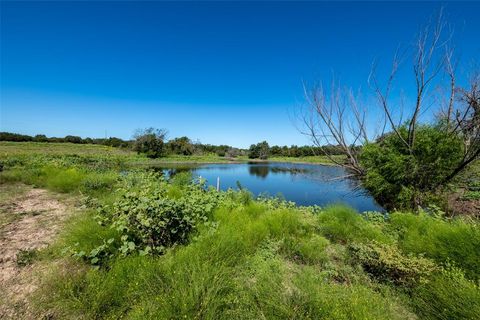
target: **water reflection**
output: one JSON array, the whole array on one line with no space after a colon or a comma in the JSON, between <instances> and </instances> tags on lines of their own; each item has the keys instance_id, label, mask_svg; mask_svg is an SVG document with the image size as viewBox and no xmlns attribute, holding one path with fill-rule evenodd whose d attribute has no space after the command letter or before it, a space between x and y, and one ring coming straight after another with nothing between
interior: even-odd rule
<instances>
[{"instance_id":1,"label":"water reflection","mask_svg":"<svg viewBox=\"0 0 480 320\"><path fill-rule=\"evenodd\" d=\"M270 169L271 168L267 165L250 165L249 167L249 171L250 175L253 175L264 179L268 176Z\"/></svg>"},{"instance_id":2,"label":"water reflection","mask_svg":"<svg viewBox=\"0 0 480 320\"><path fill-rule=\"evenodd\" d=\"M345 203L360 211L383 210L361 186L355 179L341 179L349 174L341 167L304 164L272 163L244 163L239 164L173 165L164 165L153 169L161 172L167 176L173 176L181 172L191 172L195 176L200 176L206 179L208 184L215 185L219 177L221 189L238 188L238 182L256 195L263 194L281 195L286 199L295 202L300 205L317 205L324 206L335 203Z\"/></svg>"}]
</instances>

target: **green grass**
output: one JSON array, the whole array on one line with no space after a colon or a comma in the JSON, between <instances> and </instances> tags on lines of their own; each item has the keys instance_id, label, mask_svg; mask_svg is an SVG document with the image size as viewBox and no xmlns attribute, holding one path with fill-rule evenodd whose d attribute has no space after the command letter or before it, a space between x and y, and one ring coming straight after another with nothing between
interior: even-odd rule
<instances>
[{"instance_id":1,"label":"green grass","mask_svg":"<svg viewBox=\"0 0 480 320\"><path fill-rule=\"evenodd\" d=\"M112 171L99 172L91 171L85 169L73 167L68 168L62 167L58 167L47 165L38 167L17 167L0 174L0 177L3 183L21 182L32 185L45 188L57 192L66 193L78 191L90 194L95 194L101 192L106 192L111 189L119 174Z\"/></svg>"},{"instance_id":2,"label":"green grass","mask_svg":"<svg viewBox=\"0 0 480 320\"><path fill-rule=\"evenodd\" d=\"M480 280L480 227L477 221L471 222L460 219L455 219L451 221L447 221L439 219L434 219L426 215L417 215L400 213L396 213L391 216L390 227L393 233L398 236L398 245L405 251L423 255L433 259L441 264L452 263L463 269L468 277L475 281Z\"/></svg>"},{"instance_id":3,"label":"green grass","mask_svg":"<svg viewBox=\"0 0 480 320\"><path fill-rule=\"evenodd\" d=\"M75 318L79 317L103 319L125 318L130 319L324 319L415 319L417 315L429 319L473 318L480 306L478 285L462 275L472 271L467 261L478 260L480 254L451 235L465 234L469 227L477 230L477 225L458 220L451 221L405 213L392 215L388 220L367 220L353 210L343 206L333 206L315 215L304 209L278 207L249 200L244 204L235 203L219 208L212 218L217 227L204 226L189 244L172 248L162 256L115 256L108 261L106 266L99 268L86 267L83 262L68 260L67 266L61 265L47 278L39 295L39 305L61 318ZM116 235L113 229L95 224L91 212L71 221L54 252L65 246L88 252L98 244ZM351 245L371 245L381 251L371 251L367 259L360 262L352 256ZM442 253L445 249L451 260L436 256L435 251L424 253L425 244L430 242ZM474 245L480 240L480 234L474 232L467 235L467 240ZM434 231L430 233L416 232L429 224ZM448 238L445 243L436 240L442 234ZM451 264L457 262L460 267L451 272ZM416 237L404 234L409 228ZM363 269L367 260L370 269ZM387 281L391 277L400 281Z\"/></svg>"},{"instance_id":4,"label":"green grass","mask_svg":"<svg viewBox=\"0 0 480 320\"><path fill-rule=\"evenodd\" d=\"M29 157L33 155L54 156L76 155L90 157L111 157L119 159L133 166L149 166L160 165L166 163L170 164L175 163L228 163L256 161L262 161L257 159L249 159L245 156L234 158L221 157L215 154L197 155L186 156L180 155L169 155L165 157L154 159L150 159L142 155L138 155L134 152L130 150L111 147L101 145L85 144L61 143L31 142L12 142L0 141L0 159L11 157ZM277 162L305 163L318 164L333 164L331 160L324 156L309 156L307 157L272 157L266 161ZM344 156L332 156L337 160L342 161Z\"/></svg>"},{"instance_id":5,"label":"green grass","mask_svg":"<svg viewBox=\"0 0 480 320\"><path fill-rule=\"evenodd\" d=\"M413 303L418 314L424 319L477 319L480 312L480 291L477 285L465 279L462 274L457 271L446 271L435 276L428 282L415 289L412 296Z\"/></svg>"},{"instance_id":6,"label":"green grass","mask_svg":"<svg viewBox=\"0 0 480 320\"><path fill-rule=\"evenodd\" d=\"M400 213L360 215L351 208L338 205L320 209L294 207L281 201L256 201L245 191L205 192L190 185L188 175L179 175L169 183L136 170L125 176L125 164L177 162L215 162L218 156L174 157L151 160L133 154L114 151L75 151L65 144L59 144L57 151L24 151L30 148L42 150L37 144L13 144L25 152L9 153L1 159L7 163L4 172L0 173L0 210L6 209L11 200L24 194L28 188L18 182L41 187L70 196L85 195L84 208L70 219L53 245L43 251L21 253L21 261L26 265L39 258L48 271L34 296L39 313L62 319L381 319L474 319L479 313L480 228L477 220L439 218L423 214ZM141 256L138 248L122 254L122 235L132 236L132 230L144 235L156 228L163 232L161 223L166 215L162 196L166 197L181 221L191 223L189 215L202 217L182 242L174 243L160 254ZM109 216L130 218L120 231L116 229L119 225L105 218ZM87 255L97 250L100 254L95 262ZM139 238L131 237L128 241L139 247ZM180 224L168 232L185 231ZM141 215L146 214L154 220L142 219ZM5 150L6 143L1 143L0 150ZM154 239L142 237L143 243Z\"/></svg>"},{"instance_id":7,"label":"green grass","mask_svg":"<svg viewBox=\"0 0 480 320\"><path fill-rule=\"evenodd\" d=\"M86 155L122 155L124 156L135 155L134 152L117 148L100 145L86 144L60 143L32 142L14 142L0 141L0 157L16 155L32 155L36 154L47 155L63 155L67 154Z\"/></svg>"},{"instance_id":8,"label":"green grass","mask_svg":"<svg viewBox=\"0 0 480 320\"><path fill-rule=\"evenodd\" d=\"M204 236L189 245L172 250L162 257L132 257L115 259L108 270L86 269L76 272L56 271L44 289L54 294L42 302L57 311L60 317L72 318L81 315L87 318L112 319L122 317L133 319L242 319L274 318L285 319L399 319L414 318L412 314L392 292L359 283L332 281L336 266L322 266L326 258L311 248L327 252L331 244L317 232L316 219L293 210L273 209L255 203L234 210L224 209L215 213L219 224L217 231ZM287 252L285 241L289 236L300 240L299 251L308 259L308 266Z\"/></svg>"}]
</instances>

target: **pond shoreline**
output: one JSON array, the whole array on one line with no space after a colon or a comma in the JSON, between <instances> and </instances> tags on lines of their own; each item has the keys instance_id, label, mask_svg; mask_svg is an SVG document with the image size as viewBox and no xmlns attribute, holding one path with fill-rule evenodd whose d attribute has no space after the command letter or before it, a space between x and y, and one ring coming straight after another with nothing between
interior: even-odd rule
<instances>
[{"instance_id":1,"label":"pond shoreline","mask_svg":"<svg viewBox=\"0 0 480 320\"><path fill-rule=\"evenodd\" d=\"M290 161L282 159L269 159L265 160L255 159L237 159L231 158L223 160L194 160L186 159L187 160L170 159L166 158L159 161L160 160L153 159L149 161L133 161L129 162L130 165L147 166L157 166L173 164L192 164L199 165L206 164L204 165L213 164L237 164L260 163L265 163L263 164L272 163L299 164L317 165L324 166L332 166L336 167L340 166L332 162L329 163L325 162L319 162L297 161Z\"/></svg>"},{"instance_id":2,"label":"pond shoreline","mask_svg":"<svg viewBox=\"0 0 480 320\"><path fill-rule=\"evenodd\" d=\"M163 163L155 165L146 165L142 168L148 168L168 177L180 173L189 173L196 177L202 177L208 185L222 190L235 189L240 185L251 192L255 196L265 195L269 196L278 196L301 206L326 206L338 203L344 203L354 208L360 212L367 211L382 211L382 209L368 193L360 190L358 182L348 178L343 179L346 170L340 166L305 163L296 163L261 161L254 162L218 163Z\"/></svg>"}]
</instances>

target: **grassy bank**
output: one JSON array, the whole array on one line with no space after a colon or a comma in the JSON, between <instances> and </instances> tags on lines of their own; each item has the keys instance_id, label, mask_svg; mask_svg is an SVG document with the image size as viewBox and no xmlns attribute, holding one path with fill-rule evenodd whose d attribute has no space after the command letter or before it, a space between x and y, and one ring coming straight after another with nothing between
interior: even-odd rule
<instances>
[{"instance_id":1,"label":"grassy bank","mask_svg":"<svg viewBox=\"0 0 480 320\"><path fill-rule=\"evenodd\" d=\"M191 181L189 175L179 174L170 181L141 170L122 173L124 154L108 156L86 154L73 156L24 155L8 157L0 177L3 185L12 186L19 182L82 197L83 208L68 224L55 244L36 256L49 270L42 276L42 284L34 297L36 311L55 319L116 319L353 319L475 319L480 312L479 266L480 256L480 228L477 220L466 218L445 219L437 212L409 213L403 212L359 214L350 208L337 206L327 208L299 207L277 199L255 199L245 190L218 192Z\"/></svg>"}]
</instances>

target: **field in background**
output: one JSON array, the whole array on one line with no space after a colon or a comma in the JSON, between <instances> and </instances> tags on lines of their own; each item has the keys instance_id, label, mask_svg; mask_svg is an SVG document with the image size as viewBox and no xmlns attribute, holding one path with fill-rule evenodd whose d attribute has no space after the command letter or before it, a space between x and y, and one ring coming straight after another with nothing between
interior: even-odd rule
<instances>
[{"instance_id":1,"label":"field in background","mask_svg":"<svg viewBox=\"0 0 480 320\"><path fill-rule=\"evenodd\" d=\"M0 144L0 160L2 157L15 156L44 155L53 155L57 156L66 155L95 156L111 156L122 159L132 165L153 165L165 163L218 163L241 162L262 162L266 161L277 162L307 163L318 164L334 164L326 156L291 157L273 157L266 160L250 159L244 156L234 158L222 157L215 154L197 155L184 156L180 155L170 155L165 157L154 159L150 159L130 150L100 145L88 144L58 143L34 142L8 142L2 141ZM341 160L343 156L334 156L335 158Z\"/></svg>"}]
</instances>

